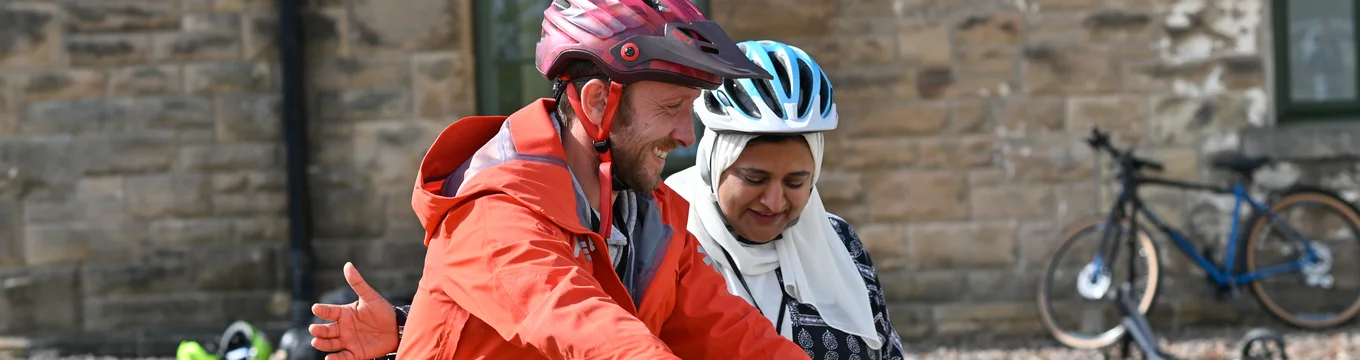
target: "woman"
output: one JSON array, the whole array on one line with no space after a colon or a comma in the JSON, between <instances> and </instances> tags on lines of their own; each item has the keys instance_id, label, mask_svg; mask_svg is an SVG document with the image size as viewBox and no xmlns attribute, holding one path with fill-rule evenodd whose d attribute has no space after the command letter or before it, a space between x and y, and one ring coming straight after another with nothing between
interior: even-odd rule
<instances>
[{"instance_id":1,"label":"woman","mask_svg":"<svg viewBox=\"0 0 1360 360\"><path fill-rule=\"evenodd\" d=\"M703 93L693 109L706 128L698 148L696 165L667 178L666 183L691 202L688 229L698 240L714 266L728 281L729 291L748 300L774 324L780 333L798 343L814 359L901 359L901 342L891 323L872 261L848 222L826 211L814 184L821 173L825 132L835 129L838 122L831 85L819 66L802 49L772 41L750 41L739 44L749 57L775 75L774 81L727 80L721 88Z\"/></svg>"},{"instance_id":2,"label":"woman","mask_svg":"<svg viewBox=\"0 0 1360 360\"><path fill-rule=\"evenodd\" d=\"M799 48L772 41L749 41L738 44L746 55L775 75L774 80L728 80L717 90L705 91L694 105L694 112L706 128L697 150L697 164L666 179L666 183L691 202L688 230L698 239L709 263L726 278L729 291L746 299L773 323L781 334L799 344L813 359L902 359L902 345L889 317L872 261L851 226L840 217L827 213L814 184L821 172L825 132L836 128L838 121L830 82L815 61ZM405 309L397 308L396 315L385 312L392 307L365 284L351 264L346 266L345 275L362 300L348 305L317 305L312 309L320 318L338 322L330 325L312 325L313 345L324 351L344 351L343 358L366 358L395 349Z\"/></svg>"}]
</instances>

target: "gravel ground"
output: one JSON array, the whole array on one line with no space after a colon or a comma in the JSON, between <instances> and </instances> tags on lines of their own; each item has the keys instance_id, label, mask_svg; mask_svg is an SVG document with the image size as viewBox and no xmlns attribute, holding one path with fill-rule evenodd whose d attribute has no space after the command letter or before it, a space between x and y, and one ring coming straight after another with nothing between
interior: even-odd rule
<instances>
[{"instance_id":1,"label":"gravel ground","mask_svg":"<svg viewBox=\"0 0 1360 360\"><path fill-rule=\"evenodd\" d=\"M1001 339L960 339L940 341L928 341L909 346L907 359L970 359L984 360L999 359L1088 360L1104 358L1102 351L1088 350L1075 350L1064 347L1048 337ZM1284 334L1290 360L1360 359L1360 326L1348 327L1319 332L1273 329ZM1216 328L1212 329L1191 329L1169 334L1159 333L1159 341L1165 353L1185 359L1235 359L1239 340L1250 328L1232 329Z\"/></svg>"}]
</instances>

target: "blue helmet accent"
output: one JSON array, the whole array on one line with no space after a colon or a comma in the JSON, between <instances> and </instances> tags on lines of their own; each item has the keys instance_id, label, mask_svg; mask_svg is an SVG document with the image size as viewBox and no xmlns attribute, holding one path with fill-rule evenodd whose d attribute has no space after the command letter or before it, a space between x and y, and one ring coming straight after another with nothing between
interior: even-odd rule
<instances>
[{"instance_id":1,"label":"blue helmet accent","mask_svg":"<svg viewBox=\"0 0 1360 360\"><path fill-rule=\"evenodd\" d=\"M763 40L742 42L737 45L756 64L773 75L773 79L726 79L718 89L705 91L695 103L694 110L706 127L718 131L757 133L793 133L826 131L834 129L838 122L830 81L819 65L802 49L780 42Z\"/></svg>"}]
</instances>

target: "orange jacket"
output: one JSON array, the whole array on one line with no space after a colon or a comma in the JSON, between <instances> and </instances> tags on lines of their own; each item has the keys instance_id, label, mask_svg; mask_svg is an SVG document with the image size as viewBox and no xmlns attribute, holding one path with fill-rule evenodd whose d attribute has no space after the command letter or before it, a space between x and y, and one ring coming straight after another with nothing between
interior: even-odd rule
<instances>
[{"instance_id":1,"label":"orange jacket","mask_svg":"<svg viewBox=\"0 0 1360 360\"><path fill-rule=\"evenodd\" d=\"M770 322L742 299L727 292L724 279L705 262L692 235L685 231L689 204L664 185L653 193L664 223L674 230L638 308L614 270L603 239L582 223L561 140L548 115L555 102L543 98L508 117L468 117L453 123L439 135L422 162L411 204L426 230L427 253L424 270L398 352L399 359L808 359L802 348L777 334Z\"/></svg>"}]
</instances>

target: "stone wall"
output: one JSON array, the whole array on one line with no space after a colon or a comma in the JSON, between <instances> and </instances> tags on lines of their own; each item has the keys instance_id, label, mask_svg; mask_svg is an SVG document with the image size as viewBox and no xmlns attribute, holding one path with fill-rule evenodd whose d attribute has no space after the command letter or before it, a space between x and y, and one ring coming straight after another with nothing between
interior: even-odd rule
<instances>
[{"instance_id":1,"label":"stone wall","mask_svg":"<svg viewBox=\"0 0 1360 360\"><path fill-rule=\"evenodd\" d=\"M184 334L215 334L236 318L272 327L287 320L287 220L281 132L276 4L268 0L36 0L0 2L0 284L0 335L36 336L37 346L50 339L67 349L126 354L169 353ZM320 292L343 285L339 272L344 261L353 261L385 292L414 291L423 252L419 227L408 201L416 164L438 130L473 111L469 1L407 0L305 0L311 148L311 176Z\"/></svg>"}]
</instances>

